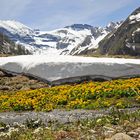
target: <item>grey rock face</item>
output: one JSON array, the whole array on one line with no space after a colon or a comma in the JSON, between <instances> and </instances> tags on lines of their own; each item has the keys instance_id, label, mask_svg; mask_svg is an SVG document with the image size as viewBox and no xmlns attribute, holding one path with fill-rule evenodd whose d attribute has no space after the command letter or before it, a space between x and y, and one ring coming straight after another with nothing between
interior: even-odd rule
<instances>
[{"instance_id":1,"label":"grey rock face","mask_svg":"<svg viewBox=\"0 0 140 140\"><path fill-rule=\"evenodd\" d=\"M108 55L125 55L140 56L140 31L139 29L140 25L140 21L138 20L130 20L131 18L131 16L135 16L136 14L140 13L140 8L138 8L127 18L117 30L112 33L107 35L99 44L99 46L98 50L99 54Z\"/></svg>"}]
</instances>

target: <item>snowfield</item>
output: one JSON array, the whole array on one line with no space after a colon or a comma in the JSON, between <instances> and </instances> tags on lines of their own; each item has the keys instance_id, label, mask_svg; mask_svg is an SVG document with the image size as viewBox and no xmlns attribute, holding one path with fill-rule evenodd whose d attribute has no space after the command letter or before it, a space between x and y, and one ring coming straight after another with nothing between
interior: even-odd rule
<instances>
[{"instance_id":1,"label":"snowfield","mask_svg":"<svg viewBox=\"0 0 140 140\"><path fill-rule=\"evenodd\" d=\"M111 58L101 58L87 57L71 56L55 55L57 56L36 55L27 55L23 56L5 57L0 57L0 68L11 72L20 73L30 74L50 82L54 82L54 81L59 84L59 82L69 82L81 80L81 77L87 76L91 76L91 78L100 76L101 77L109 77L114 78L127 76L131 76L140 75L140 59L131 59Z\"/></svg>"}]
</instances>

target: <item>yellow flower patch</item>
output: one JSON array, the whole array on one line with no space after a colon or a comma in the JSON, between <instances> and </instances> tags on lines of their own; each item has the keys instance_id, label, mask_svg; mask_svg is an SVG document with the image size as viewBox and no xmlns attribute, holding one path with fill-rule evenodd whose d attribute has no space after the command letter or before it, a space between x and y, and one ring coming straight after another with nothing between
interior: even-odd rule
<instances>
[{"instance_id":1,"label":"yellow flower patch","mask_svg":"<svg viewBox=\"0 0 140 140\"><path fill-rule=\"evenodd\" d=\"M29 91L21 91L9 94L10 93L0 93L0 110L2 111L6 111L11 110L18 111L22 110L23 111L29 110L44 111L50 111L57 108L75 109L79 108L80 109L91 109L107 107L112 106L112 105L118 107L125 107L129 104L129 106L136 104L139 105L140 103L140 78L132 78L134 79L121 80L123 79L103 82L90 82L79 84L69 85L65 85L47 88L38 89ZM129 103L127 104L122 101L126 101L127 98Z\"/></svg>"}]
</instances>

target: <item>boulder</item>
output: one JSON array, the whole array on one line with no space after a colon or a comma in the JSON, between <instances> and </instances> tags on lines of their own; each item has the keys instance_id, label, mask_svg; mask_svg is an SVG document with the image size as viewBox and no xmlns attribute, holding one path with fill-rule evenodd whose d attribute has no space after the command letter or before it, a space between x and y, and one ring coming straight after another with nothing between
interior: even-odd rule
<instances>
[{"instance_id":1,"label":"boulder","mask_svg":"<svg viewBox=\"0 0 140 140\"><path fill-rule=\"evenodd\" d=\"M115 134L114 136L112 136L110 140L136 140L134 139L128 135L123 133L119 133Z\"/></svg>"}]
</instances>

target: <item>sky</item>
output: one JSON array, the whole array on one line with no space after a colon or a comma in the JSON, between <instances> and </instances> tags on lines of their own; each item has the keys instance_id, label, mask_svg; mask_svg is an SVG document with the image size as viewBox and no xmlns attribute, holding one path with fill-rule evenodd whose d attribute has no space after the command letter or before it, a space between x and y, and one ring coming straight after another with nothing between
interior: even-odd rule
<instances>
[{"instance_id":1,"label":"sky","mask_svg":"<svg viewBox=\"0 0 140 140\"><path fill-rule=\"evenodd\" d=\"M0 0L0 20L15 20L21 22L26 25L30 27L35 29L46 30L51 30L63 27L74 24L89 24L93 26L106 26L109 22L114 21L118 21L123 20L132 12L137 8L140 7L140 0Z\"/></svg>"}]
</instances>

